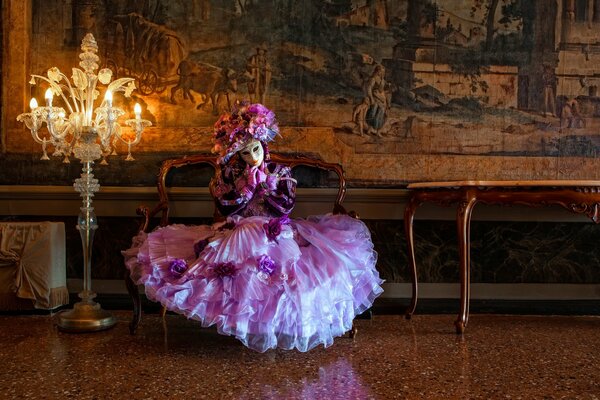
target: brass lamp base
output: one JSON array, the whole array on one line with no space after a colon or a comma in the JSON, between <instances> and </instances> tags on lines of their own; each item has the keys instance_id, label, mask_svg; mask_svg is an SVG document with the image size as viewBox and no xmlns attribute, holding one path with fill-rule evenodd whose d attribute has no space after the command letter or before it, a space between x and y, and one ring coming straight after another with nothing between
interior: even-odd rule
<instances>
[{"instance_id":1,"label":"brass lamp base","mask_svg":"<svg viewBox=\"0 0 600 400\"><path fill-rule=\"evenodd\" d=\"M59 330L67 332L90 332L99 331L111 328L116 324L117 320L111 313L102 309L99 303L91 301L89 302L77 302L72 310L65 310L56 314L55 318L55 322Z\"/></svg>"}]
</instances>

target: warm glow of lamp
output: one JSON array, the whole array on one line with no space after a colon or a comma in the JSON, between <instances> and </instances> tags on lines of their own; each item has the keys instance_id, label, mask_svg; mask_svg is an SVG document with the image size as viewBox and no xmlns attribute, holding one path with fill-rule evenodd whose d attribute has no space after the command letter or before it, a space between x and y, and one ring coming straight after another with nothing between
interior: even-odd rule
<instances>
[{"instance_id":1,"label":"warm glow of lamp","mask_svg":"<svg viewBox=\"0 0 600 400\"><path fill-rule=\"evenodd\" d=\"M45 75L32 75L31 84L44 83L49 87L45 93L46 107L39 107L36 99L32 98L29 105L32 111L18 115L17 120L24 123L31 132L33 139L42 146L43 153L42 160L49 160L46 147L50 146L54 148L53 156L64 156L63 162L69 162L69 157L73 155L80 160L83 166L80 178L75 180L74 189L79 192L83 202L78 219L77 228L81 237L83 249L83 290L79 294L81 301L75 304L73 310L64 310L57 314L57 324L60 329L79 332L100 330L109 328L117 322L113 315L103 310L93 299L97 296L91 289L91 265L92 243L95 231L98 227L97 220L92 203L93 196L101 187L92 172L94 161L102 158L101 164L106 164L106 157L115 153L115 146L121 140L128 148L127 160L133 160L130 149L141 140L143 129L152 125L150 121L141 118L141 107L135 105L136 118L124 120L124 124L130 127L129 131L122 129L118 119L126 113L120 107L113 107L113 92L122 92L125 97L129 97L135 88L134 78L113 79L113 72L107 68L99 69L98 47L93 35L88 33L82 41L79 68L72 68L72 77L68 77L56 67L50 68ZM103 103L97 105L98 85L105 85L106 89ZM51 105L55 94L58 98L59 107ZM48 130L41 131L44 124Z\"/></svg>"},{"instance_id":2,"label":"warm glow of lamp","mask_svg":"<svg viewBox=\"0 0 600 400\"><path fill-rule=\"evenodd\" d=\"M48 88L45 93L46 104L48 108L52 106L53 94L52 90L49 88Z\"/></svg>"},{"instance_id":3,"label":"warm glow of lamp","mask_svg":"<svg viewBox=\"0 0 600 400\"><path fill-rule=\"evenodd\" d=\"M113 99L112 91L111 90L107 90L105 94L104 98L106 102L108 107L112 107L112 103Z\"/></svg>"},{"instance_id":4,"label":"warm glow of lamp","mask_svg":"<svg viewBox=\"0 0 600 400\"><path fill-rule=\"evenodd\" d=\"M136 119L140 119L141 115L141 107L139 103L136 103L134 107L134 114L135 112Z\"/></svg>"}]
</instances>

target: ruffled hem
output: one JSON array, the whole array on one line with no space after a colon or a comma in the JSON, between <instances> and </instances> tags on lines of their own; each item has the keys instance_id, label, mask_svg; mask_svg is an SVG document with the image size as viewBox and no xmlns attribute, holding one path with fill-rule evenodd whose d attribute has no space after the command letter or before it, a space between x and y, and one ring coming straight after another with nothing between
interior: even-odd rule
<instances>
[{"instance_id":1,"label":"ruffled hem","mask_svg":"<svg viewBox=\"0 0 600 400\"><path fill-rule=\"evenodd\" d=\"M380 286L382 282L375 267L376 257L368 230L362 222L346 216L327 215L305 220L294 220L283 226L275 241L265 234L264 226L271 220L265 217L232 218L235 228L225 229L218 225L208 226L169 226L146 235L142 233L135 238L132 248L123 252L134 282L144 285L147 297L162 304L168 309L200 322L203 327L216 326L219 333L234 336L248 347L260 352L275 348L294 349L305 352L319 345L330 346L335 338L349 331L356 316L372 306L374 299L383 291ZM173 274L168 265L175 259L184 259L188 270L181 275ZM235 268L224 275L217 274L215 264L231 262ZM195 242L207 239L208 243L197 258L193 251ZM272 262L271 269L262 270L256 261L265 256Z\"/></svg>"}]
</instances>

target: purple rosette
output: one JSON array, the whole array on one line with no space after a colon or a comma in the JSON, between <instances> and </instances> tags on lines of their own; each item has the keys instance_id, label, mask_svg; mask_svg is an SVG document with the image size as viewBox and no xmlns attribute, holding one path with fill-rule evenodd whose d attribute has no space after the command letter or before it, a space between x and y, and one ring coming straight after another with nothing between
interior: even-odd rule
<instances>
[{"instance_id":1,"label":"purple rosette","mask_svg":"<svg viewBox=\"0 0 600 400\"><path fill-rule=\"evenodd\" d=\"M222 263L217 263L210 266L215 275L222 278L228 276L233 276L237 272L236 269L235 265L231 262L224 262Z\"/></svg>"},{"instance_id":2,"label":"purple rosette","mask_svg":"<svg viewBox=\"0 0 600 400\"><path fill-rule=\"evenodd\" d=\"M270 219L267 223L263 224L263 227L267 236L269 240L277 242L277 238L281 233L283 225L289 223L289 218L286 214L285 216L278 218L274 218Z\"/></svg>"},{"instance_id":3,"label":"purple rosette","mask_svg":"<svg viewBox=\"0 0 600 400\"><path fill-rule=\"evenodd\" d=\"M272 258L267 255L262 255L261 257L257 259L257 266L259 271L264 273L270 276L272 275L276 268L275 262L272 259Z\"/></svg>"},{"instance_id":4,"label":"purple rosette","mask_svg":"<svg viewBox=\"0 0 600 400\"><path fill-rule=\"evenodd\" d=\"M179 277L187 270L188 266L186 261L182 259L175 259L170 263L169 270L173 275Z\"/></svg>"},{"instance_id":5,"label":"purple rosette","mask_svg":"<svg viewBox=\"0 0 600 400\"><path fill-rule=\"evenodd\" d=\"M256 258L258 272L257 276L259 280L263 282L268 284L270 281L272 276L277 268L277 266L271 257L267 255L263 255L257 259Z\"/></svg>"}]
</instances>

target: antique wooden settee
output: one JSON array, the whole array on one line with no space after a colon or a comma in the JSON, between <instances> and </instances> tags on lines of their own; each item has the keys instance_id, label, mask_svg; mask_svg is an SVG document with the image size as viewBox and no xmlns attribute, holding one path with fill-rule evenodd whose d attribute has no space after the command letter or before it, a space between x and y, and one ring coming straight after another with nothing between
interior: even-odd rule
<instances>
[{"instance_id":1,"label":"antique wooden settee","mask_svg":"<svg viewBox=\"0 0 600 400\"><path fill-rule=\"evenodd\" d=\"M208 154L200 154L178 158L168 159L162 162L157 178L157 186L159 201L157 205L151 208L144 205L140 206L135 212L143 218L140 230L148 232L156 226L165 226L170 223L169 214L171 207L169 195L168 175L181 167L204 166L210 166L213 170L217 168L216 156ZM336 214L346 214L358 219L358 214L352 211L348 212L342 204L346 193L346 182L343 168L340 164L330 163L317 159L300 155L292 156L270 153L271 161L286 165L292 169L300 166L307 167L311 170L320 170L326 172L333 180L337 180L337 194L333 203L332 212ZM128 270L126 268L126 285L133 302L133 315L129 327L130 333L134 334L141 320L142 311L140 294L138 287L132 280ZM213 218L216 222L224 219L215 205ZM354 326L349 335L352 339L357 332ZM162 314L164 317L166 310L163 306Z\"/></svg>"}]
</instances>

